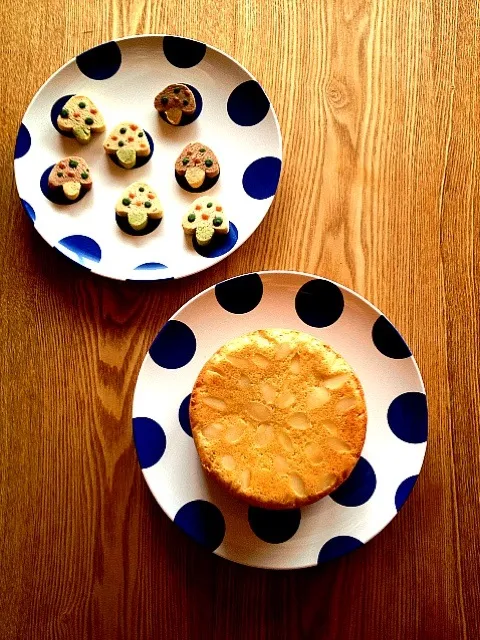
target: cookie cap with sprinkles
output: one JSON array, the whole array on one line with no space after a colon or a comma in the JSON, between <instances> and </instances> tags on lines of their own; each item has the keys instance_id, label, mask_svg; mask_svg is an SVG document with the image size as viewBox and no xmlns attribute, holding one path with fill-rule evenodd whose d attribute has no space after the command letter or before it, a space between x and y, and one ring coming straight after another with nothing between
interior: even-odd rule
<instances>
[{"instance_id":1,"label":"cookie cap with sprinkles","mask_svg":"<svg viewBox=\"0 0 480 640\"><path fill-rule=\"evenodd\" d=\"M228 234L229 230L229 221L221 204L218 199L211 196L202 196L194 201L184 215L182 221L182 226L186 235L195 235L198 244L202 246L207 245L212 239L215 233L224 234Z\"/></svg>"},{"instance_id":2,"label":"cookie cap with sprinkles","mask_svg":"<svg viewBox=\"0 0 480 640\"><path fill-rule=\"evenodd\" d=\"M127 218L130 227L136 231L140 231L146 227L149 218L160 220L163 216L163 208L159 199L155 192L147 183L138 181L133 183L123 191L117 202L115 209L117 215Z\"/></svg>"},{"instance_id":3,"label":"cookie cap with sprinkles","mask_svg":"<svg viewBox=\"0 0 480 640\"><path fill-rule=\"evenodd\" d=\"M88 190L92 187L92 180L87 162L81 156L71 156L61 160L54 165L48 177L48 188L53 189L62 188L65 195L69 200L76 200L80 194L81 189Z\"/></svg>"},{"instance_id":4,"label":"cookie cap with sprinkles","mask_svg":"<svg viewBox=\"0 0 480 640\"><path fill-rule=\"evenodd\" d=\"M66 102L57 118L57 124L60 130L73 134L79 143L86 144L91 140L91 132L98 133L105 130L105 123L102 115L91 99L86 96L80 95L75 95Z\"/></svg>"},{"instance_id":5,"label":"cookie cap with sprinkles","mask_svg":"<svg viewBox=\"0 0 480 640\"><path fill-rule=\"evenodd\" d=\"M122 122L115 126L111 131L103 144L105 152L110 155L116 155L118 160L123 167L129 169L135 166L137 156L148 156L151 150L148 138L142 128L137 124L130 122Z\"/></svg>"},{"instance_id":6,"label":"cookie cap with sprinkles","mask_svg":"<svg viewBox=\"0 0 480 640\"><path fill-rule=\"evenodd\" d=\"M220 173L220 167L216 156L210 148L201 142L192 142L185 147L177 158L175 165L175 172L180 176L184 176L189 184L193 188L197 188L201 187L206 177L209 178L215 178Z\"/></svg>"},{"instance_id":7,"label":"cookie cap with sprinkles","mask_svg":"<svg viewBox=\"0 0 480 640\"><path fill-rule=\"evenodd\" d=\"M190 404L190 421L195 444L205 471L234 495L254 505L275 509L293 508L312 503L330 493L346 480L358 461L365 439L367 418L363 390L351 366L330 347L311 335L292 330L271 329L256 331L232 340L216 352L204 366L195 383Z\"/></svg>"},{"instance_id":8,"label":"cookie cap with sprinkles","mask_svg":"<svg viewBox=\"0 0 480 640\"><path fill-rule=\"evenodd\" d=\"M186 85L179 83L171 84L166 87L155 97L154 104L155 109L160 113L164 113L169 123L177 126L181 121L183 114L194 115L196 108L196 101L193 93Z\"/></svg>"}]
</instances>

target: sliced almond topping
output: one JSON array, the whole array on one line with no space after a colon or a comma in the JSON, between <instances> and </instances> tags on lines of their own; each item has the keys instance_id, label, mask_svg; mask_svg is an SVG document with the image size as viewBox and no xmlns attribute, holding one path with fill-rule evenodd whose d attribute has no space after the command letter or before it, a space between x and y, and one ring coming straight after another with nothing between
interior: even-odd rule
<instances>
[{"instance_id":1,"label":"sliced almond topping","mask_svg":"<svg viewBox=\"0 0 480 640\"><path fill-rule=\"evenodd\" d=\"M226 470L231 471L235 468L236 464L234 458L230 455L226 455L221 458L222 467L223 466Z\"/></svg>"},{"instance_id":2,"label":"sliced almond topping","mask_svg":"<svg viewBox=\"0 0 480 640\"><path fill-rule=\"evenodd\" d=\"M235 443L240 439L244 432L246 427L246 423L242 419L238 420L239 421L229 425L225 433L225 440L230 443Z\"/></svg>"},{"instance_id":3,"label":"sliced almond topping","mask_svg":"<svg viewBox=\"0 0 480 640\"><path fill-rule=\"evenodd\" d=\"M317 484L317 489L320 493L326 491L332 487L337 481L337 476L332 473L327 473L324 475L318 477Z\"/></svg>"},{"instance_id":4,"label":"sliced almond topping","mask_svg":"<svg viewBox=\"0 0 480 640\"><path fill-rule=\"evenodd\" d=\"M251 471L248 469L244 469L241 473L240 477L240 481L241 487L244 491L249 487L251 479Z\"/></svg>"},{"instance_id":5,"label":"sliced almond topping","mask_svg":"<svg viewBox=\"0 0 480 640\"><path fill-rule=\"evenodd\" d=\"M285 473L288 471L289 467L287 460L282 456L276 456L273 462L273 466L276 472L279 473Z\"/></svg>"},{"instance_id":6,"label":"sliced almond topping","mask_svg":"<svg viewBox=\"0 0 480 640\"><path fill-rule=\"evenodd\" d=\"M284 342L285 343L280 343L276 346L274 354L275 359L278 360L282 360L286 358L291 352L292 348L291 347L288 343Z\"/></svg>"},{"instance_id":7,"label":"sliced almond topping","mask_svg":"<svg viewBox=\"0 0 480 640\"><path fill-rule=\"evenodd\" d=\"M328 379L324 381L324 385L327 389L334 390L341 388L350 378L348 374L339 374Z\"/></svg>"},{"instance_id":8,"label":"sliced almond topping","mask_svg":"<svg viewBox=\"0 0 480 640\"><path fill-rule=\"evenodd\" d=\"M206 374L209 379L211 380L215 380L215 379L219 380L223 378L223 376L218 372L214 370L207 370Z\"/></svg>"},{"instance_id":9,"label":"sliced almond topping","mask_svg":"<svg viewBox=\"0 0 480 640\"><path fill-rule=\"evenodd\" d=\"M286 452L291 453L293 452L294 448L291 439L288 434L284 431L280 431L278 434L278 439L281 445L285 450Z\"/></svg>"},{"instance_id":10,"label":"sliced almond topping","mask_svg":"<svg viewBox=\"0 0 480 640\"><path fill-rule=\"evenodd\" d=\"M290 371L295 374L299 374L301 369L299 356L297 354L292 360L290 366Z\"/></svg>"},{"instance_id":11,"label":"sliced almond topping","mask_svg":"<svg viewBox=\"0 0 480 640\"><path fill-rule=\"evenodd\" d=\"M315 465L320 464L324 459L324 454L321 446L313 442L309 442L305 447L304 451L306 456L311 463Z\"/></svg>"},{"instance_id":12,"label":"sliced almond topping","mask_svg":"<svg viewBox=\"0 0 480 640\"><path fill-rule=\"evenodd\" d=\"M306 415L302 412L294 413L287 418L287 424L295 429L304 430L310 427L310 423Z\"/></svg>"},{"instance_id":13,"label":"sliced almond topping","mask_svg":"<svg viewBox=\"0 0 480 640\"><path fill-rule=\"evenodd\" d=\"M310 392L307 397L306 401L306 405L308 410L313 410L319 408L328 402L330 395L329 391L324 387L314 387Z\"/></svg>"},{"instance_id":14,"label":"sliced almond topping","mask_svg":"<svg viewBox=\"0 0 480 640\"><path fill-rule=\"evenodd\" d=\"M333 421L329 420L327 420L322 423L323 428L331 435L336 435L338 432L338 428Z\"/></svg>"},{"instance_id":15,"label":"sliced almond topping","mask_svg":"<svg viewBox=\"0 0 480 640\"><path fill-rule=\"evenodd\" d=\"M269 365L270 363L269 359L264 356L260 354L254 354L251 358L252 362L257 366L262 369L266 369Z\"/></svg>"},{"instance_id":16,"label":"sliced almond topping","mask_svg":"<svg viewBox=\"0 0 480 640\"><path fill-rule=\"evenodd\" d=\"M272 385L267 382L263 382L260 386L260 389L264 398L265 402L268 404L273 404L277 393L275 389Z\"/></svg>"},{"instance_id":17,"label":"sliced almond topping","mask_svg":"<svg viewBox=\"0 0 480 640\"><path fill-rule=\"evenodd\" d=\"M296 400L296 398L290 391L286 390L281 392L278 396L276 400L276 404L278 408L283 409L290 407Z\"/></svg>"},{"instance_id":18,"label":"sliced almond topping","mask_svg":"<svg viewBox=\"0 0 480 640\"><path fill-rule=\"evenodd\" d=\"M249 387L251 383L250 380L246 375L242 374L238 380L237 385L240 389L245 389Z\"/></svg>"},{"instance_id":19,"label":"sliced almond topping","mask_svg":"<svg viewBox=\"0 0 480 640\"><path fill-rule=\"evenodd\" d=\"M242 369L247 369L249 368L249 364L247 360L243 358L238 357L229 355L228 357L227 355L227 360L235 367Z\"/></svg>"},{"instance_id":20,"label":"sliced almond topping","mask_svg":"<svg viewBox=\"0 0 480 640\"><path fill-rule=\"evenodd\" d=\"M298 474L293 473L289 475L289 479L291 488L295 494L299 497L304 497L306 494L305 487L304 483L302 479Z\"/></svg>"},{"instance_id":21,"label":"sliced almond topping","mask_svg":"<svg viewBox=\"0 0 480 640\"><path fill-rule=\"evenodd\" d=\"M216 423L208 425L204 428L202 432L204 436L208 441L212 441L220 436L223 429L223 425Z\"/></svg>"},{"instance_id":22,"label":"sliced almond topping","mask_svg":"<svg viewBox=\"0 0 480 640\"><path fill-rule=\"evenodd\" d=\"M346 398L342 398L337 402L336 406L336 410L340 413L344 413L348 411L356 406L356 399L353 397L344 397Z\"/></svg>"},{"instance_id":23,"label":"sliced almond topping","mask_svg":"<svg viewBox=\"0 0 480 640\"><path fill-rule=\"evenodd\" d=\"M327 445L332 449L338 453L351 453L351 448L348 443L336 437L329 437L327 440Z\"/></svg>"},{"instance_id":24,"label":"sliced almond topping","mask_svg":"<svg viewBox=\"0 0 480 640\"><path fill-rule=\"evenodd\" d=\"M253 419L261 422L269 420L271 418L272 410L270 407L260 402L255 401L251 401L246 404L246 409L248 413Z\"/></svg>"},{"instance_id":25,"label":"sliced almond topping","mask_svg":"<svg viewBox=\"0 0 480 640\"><path fill-rule=\"evenodd\" d=\"M224 412L227 408L227 404L222 400L218 398L208 396L204 398L203 399L203 403L205 404L211 408L221 412Z\"/></svg>"},{"instance_id":26,"label":"sliced almond topping","mask_svg":"<svg viewBox=\"0 0 480 640\"><path fill-rule=\"evenodd\" d=\"M260 447L264 447L268 445L272 440L274 436L274 431L272 425L260 425L257 429L256 433L254 438L256 446Z\"/></svg>"}]
</instances>

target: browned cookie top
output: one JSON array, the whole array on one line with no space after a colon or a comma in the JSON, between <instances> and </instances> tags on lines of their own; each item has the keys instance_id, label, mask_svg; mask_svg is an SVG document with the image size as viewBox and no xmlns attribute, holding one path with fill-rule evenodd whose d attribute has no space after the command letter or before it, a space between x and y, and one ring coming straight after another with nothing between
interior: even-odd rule
<instances>
[{"instance_id":1,"label":"browned cookie top","mask_svg":"<svg viewBox=\"0 0 480 640\"><path fill-rule=\"evenodd\" d=\"M70 156L59 161L52 169L49 175L48 184L49 188L57 188L68 182L78 182L86 189L90 189L92 185L92 180L89 168L86 162L82 157L76 156Z\"/></svg>"},{"instance_id":2,"label":"browned cookie top","mask_svg":"<svg viewBox=\"0 0 480 640\"><path fill-rule=\"evenodd\" d=\"M166 87L155 97L154 105L156 110L163 113L173 108L180 108L184 114L190 115L194 113L196 109L196 105L195 98L192 92L186 85L177 83L178 84L171 84Z\"/></svg>"},{"instance_id":3,"label":"browned cookie top","mask_svg":"<svg viewBox=\"0 0 480 640\"><path fill-rule=\"evenodd\" d=\"M206 176L210 178L216 177L220 171L218 160L212 150L201 142L194 142L186 146L178 157L175 164L175 170L178 175L185 176L187 169L197 167L205 171Z\"/></svg>"}]
</instances>

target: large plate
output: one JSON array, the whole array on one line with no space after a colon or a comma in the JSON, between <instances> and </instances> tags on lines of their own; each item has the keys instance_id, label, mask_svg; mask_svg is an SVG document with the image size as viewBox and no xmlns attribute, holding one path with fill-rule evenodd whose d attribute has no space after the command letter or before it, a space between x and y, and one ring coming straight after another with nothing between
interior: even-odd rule
<instances>
[{"instance_id":1,"label":"large plate","mask_svg":"<svg viewBox=\"0 0 480 640\"><path fill-rule=\"evenodd\" d=\"M48 243L78 263L103 276L135 280L177 278L198 272L221 260L236 249L255 231L267 212L276 190L280 174L282 151L281 135L275 113L262 89L249 72L229 56L202 43L177 37L149 35L131 37L103 44L80 55L63 66L40 89L27 109L20 128L15 151L15 173L18 191L24 207L38 231ZM219 197L232 222L229 235L212 244L206 251L196 249L190 238L185 238L180 222L184 211L197 195L183 191L174 178L174 161L185 145L196 139L210 146L217 155L222 169L219 180L207 193ZM165 214L160 226L147 236L135 237L122 232L115 221L114 205L122 190L134 181L144 179L156 189L164 206ZM92 170L93 188L81 200L67 206L53 203L44 194L48 169L60 159L73 154L84 156ZM146 164L128 171L114 164L103 151L102 143L110 128L124 120L132 120L145 128L155 145L152 157ZM104 115L107 129L104 134L94 135L91 143L83 148L72 138L60 134L53 125L64 101L72 94L84 94L92 98ZM172 82L183 82L196 89L199 116L185 126L172 127L159 117L153 106L154 97L163 87Z\"/></svg>"},{"instance_id":2,"label":"large plate","mask_svg":"<svg viewBox=\"0 0 480 640\"><path fill-rule=\"evenodd\" d=\"M240 276L207 289L188 302L161 329L142 365L135 391L133 406L133 432L140 464L149 487L165 513L188 534L214 552L230 560L252 566L281 569L306 567L337 557L366 543L392 520L412 490L423 463L427 437L427 406L424 386L416 363L403 339L390 322L365 299L345 287L313 275L291 272L265 272ZM190 431L188 419L188 403L193 384L204 363L219 347L234 337L253 330L273 327L288 328L306 331L328 343L352 364L365 390L368 419L366 439L360 460L348 480L333 494L306 508L283 512L253 508L232 498L203 474Z\"/></svg>"}]
</instances>

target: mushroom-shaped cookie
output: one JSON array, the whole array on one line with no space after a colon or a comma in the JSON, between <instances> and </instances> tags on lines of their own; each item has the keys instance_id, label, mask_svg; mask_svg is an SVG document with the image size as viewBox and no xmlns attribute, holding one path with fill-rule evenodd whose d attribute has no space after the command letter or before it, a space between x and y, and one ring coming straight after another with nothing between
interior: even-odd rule
<instances>
[{"instance_id":1,"label":"mushroom-shaped cookie","mask_svg":"<svg viewBox=\"0 0 480 640\"><path fill-rule=\"evenodd\" d=\"M86 144L91 140L91 132L97 133L105 130L105 123L102 115L91 99L85 96L75 95L66 102L57 118L57 124L60 130L73 134L79 143Z\"/></svg>"},{"instance_id":2,"label":"mushroom-shaped cookie","mask_svg":"<svg viewBox=\"0 0 480 640\"><path fill-rule=\"evenodd\" d=\"M192 189L199 189L203 184L206 177L212 179L218 176L220 171L220 167L217 158L210 148L199 142L194 142L186 146L178 157L175 164L175 171L178 176L184 177Z\"/></svg>"},{"instance_id":3,"label":"mushroom-shaped cookie","mask_svg":"<svg viewBox=\"0 0 480 640\"><path fill-rule=\"evenodd\" d=\"M196 110L196 105L195 98L192 92L185 84L170 84L156 96L154 102L155 109L160 113L164 113L169 123L173 125L178 125L181 121L183 114L192 116Z\"/></svg>"},{"instance_id":4,"label":"mushroom-shaped cookie","mask_svg":"<svg viewBox=\"0 0 480 640\"><path fill-rule=\"evenodd\" d=\"M58 162L52 169L48 178L48 187L51 189L58 189L61 187L65 196L70 200L76 200L79 196L82 188L88 191L92 185L92 181L89 168L85 160L78 156L70 156Z\"/></svg>"},{"instance_id":5,"label":"mushroom-shaped cookie","mask_svg":"<svg viewBox=\"0 0 480 640\"><path fill-rule=\"evenodd\" d=\"M137 156L148 156L150 153L150 145L144 130L136 124L129 122L122 122L115 127L110 133L104 143L104 148L107 154L116 156L121 166L127 169L133 168L136 164L136 160Z\"/></svg>"},{"instance_id":6,"label":"mushroom-shaped cookie","mask_svg":"<svg viewBox=\"0 0 480 640\"><path fill-rule=\"evenodd\" d=\"M147 183L141 182L134 182L128 187L123 192L116 204L115 210L117 214L122 217L126 217L131 228L136 231L141 231L146 227L149 219L155 219L160 220L163 216L163 208L156 194Z\"/></svg>"},{"instance_id":7,"label":"mushroom-shaped cookie","mask_svg":"<svg viewBox=\"0 0 480 640\"><path fill-rule=\"evenodd\" d=\"M215 233L224 234L228 234L229 230L229 221L225 214L222 206L217 199L210 196L202 196L193 202L182 220L182 224L185 234L190 235L195 235L198 244L202 246L209 244Z\"/></svg>"}]
</instances>

